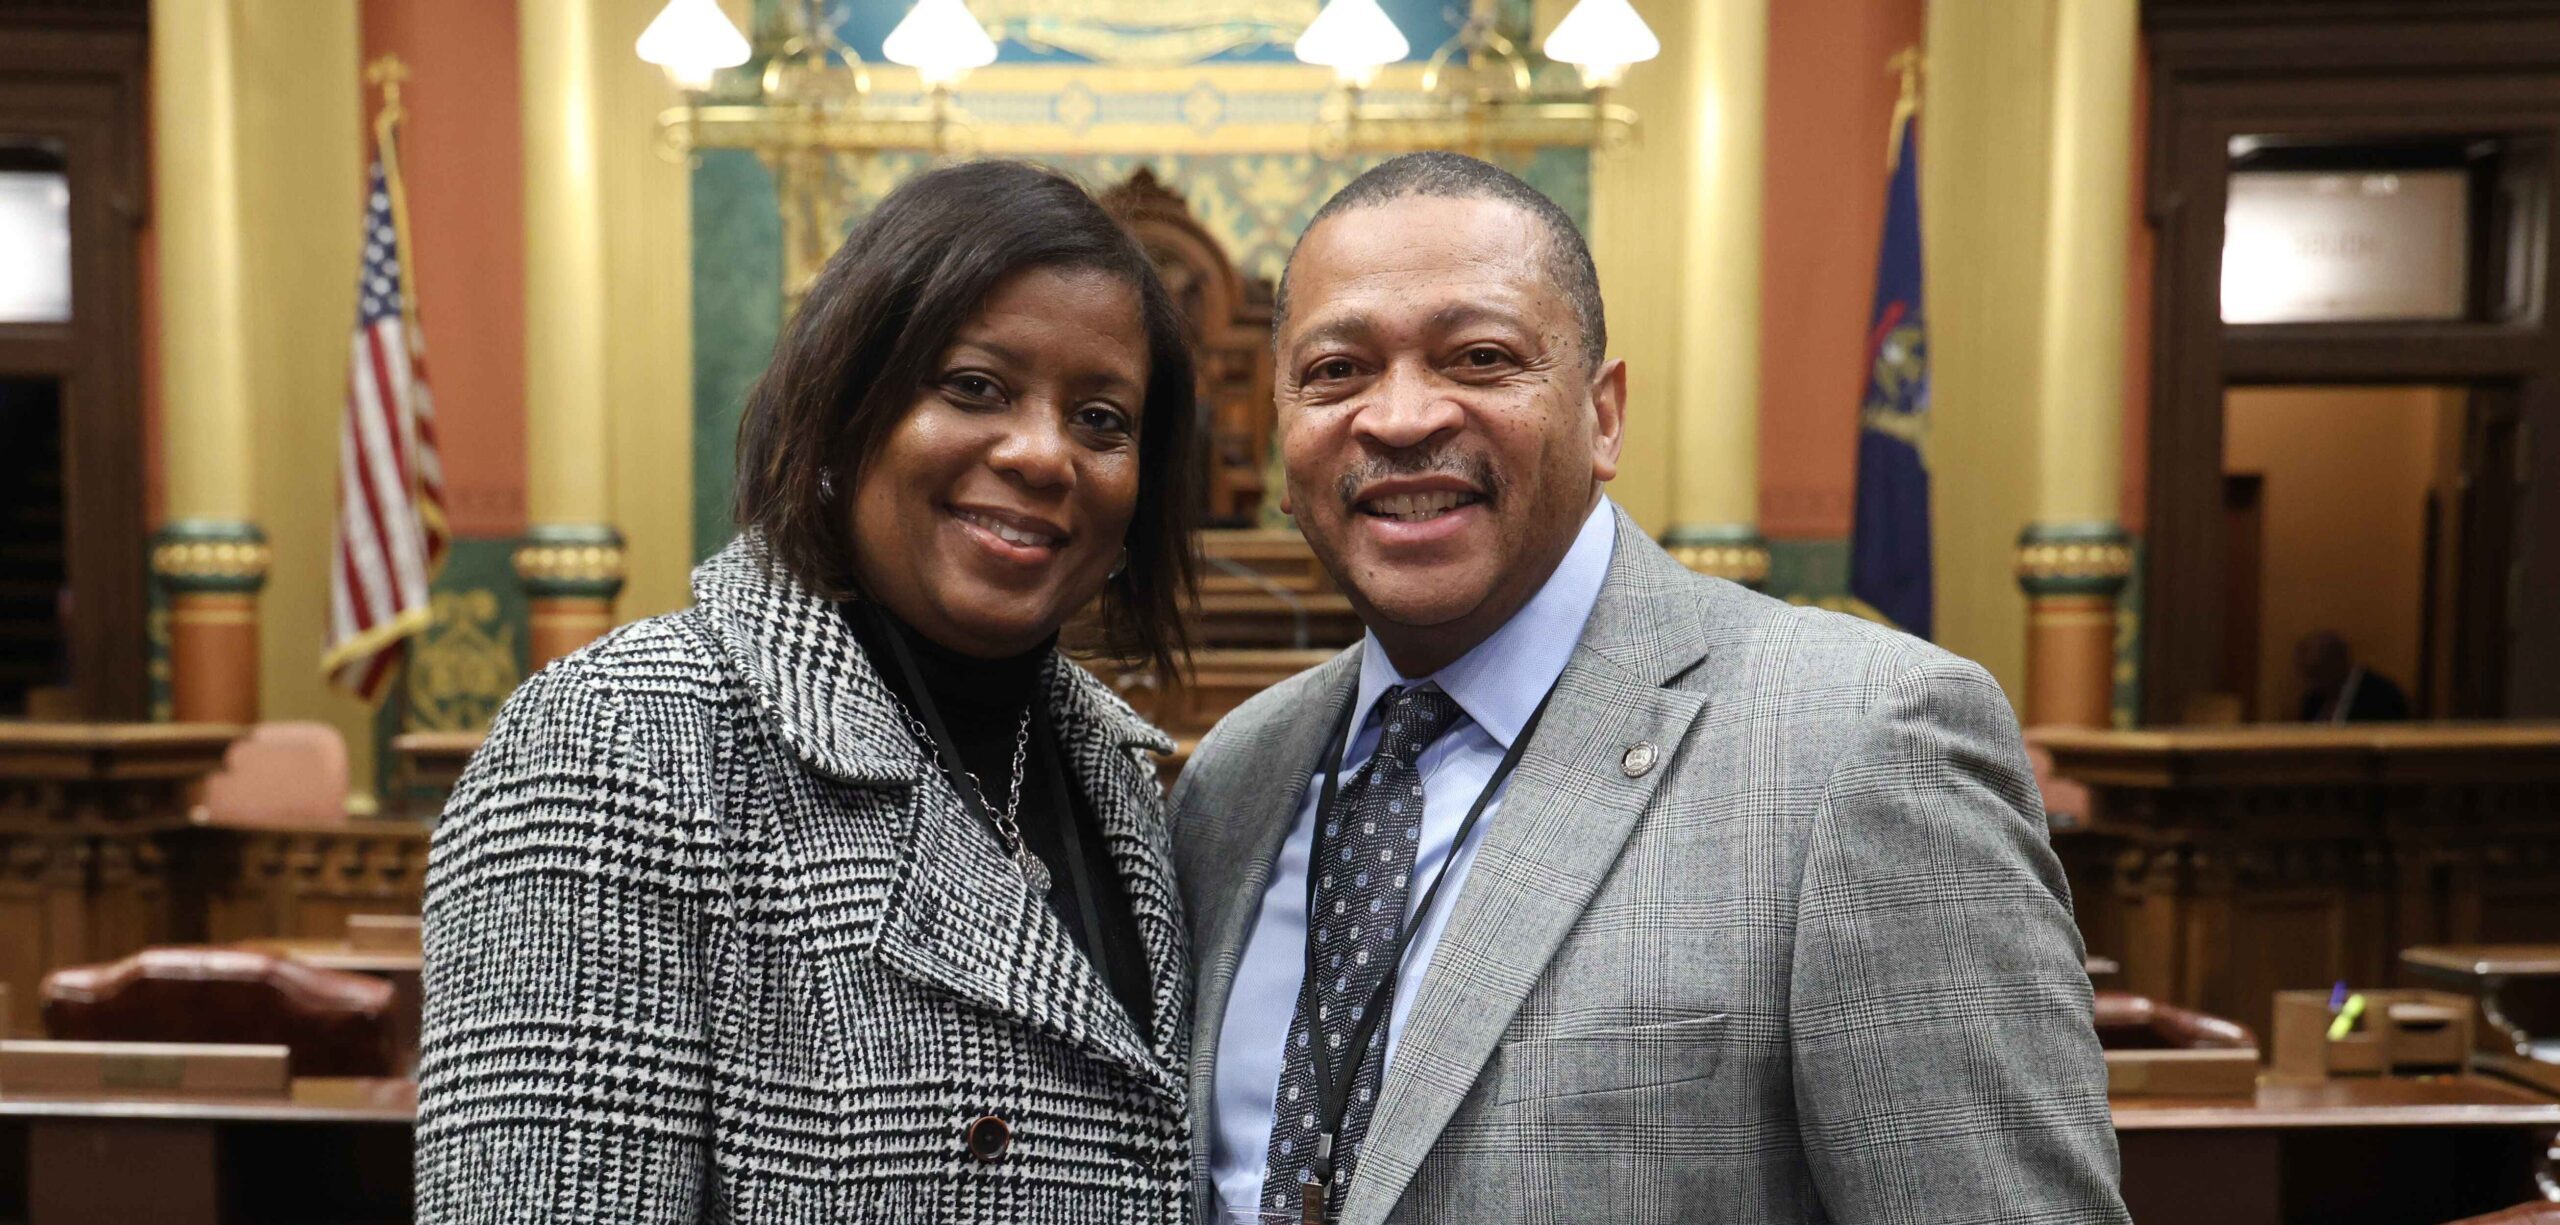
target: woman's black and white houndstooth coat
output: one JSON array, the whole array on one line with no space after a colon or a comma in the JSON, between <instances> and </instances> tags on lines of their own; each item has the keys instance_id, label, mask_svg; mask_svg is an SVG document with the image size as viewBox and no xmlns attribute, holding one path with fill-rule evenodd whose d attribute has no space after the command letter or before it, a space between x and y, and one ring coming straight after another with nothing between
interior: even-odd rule
<instances>
[{"instance_id":1,"label":"woman's black and white houndstooth coat","mask_svg":"<svg viewBox=\"0 0 2560 1225\"><path fill-rule=\"evenodd\" d=\"M541 672L511 698L454 793L435 836L426 892L425 1023L416 1154L417 1219L425 1225L544 1222L1178 1222L1192 1178L1185 1110L1186 951L1151 753L1172 745L1081 669L1053 657L1046 690L1066 762L1088 795L1125 886L1153 980L1153 1034L1141 1034L1045 904L917 751L886 691L836 610L788 578L749 535L695 572L695 608L629 626ZM968 1153L963 1132L989 1114L1005 1120L1011 1143L992 1164Z\"/></svg>"}]
</instances>

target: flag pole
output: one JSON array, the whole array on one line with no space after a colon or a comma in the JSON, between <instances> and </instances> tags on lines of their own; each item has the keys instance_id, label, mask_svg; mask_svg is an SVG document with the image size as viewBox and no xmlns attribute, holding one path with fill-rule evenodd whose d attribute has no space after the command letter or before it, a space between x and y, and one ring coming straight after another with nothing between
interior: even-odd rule
<instances>
[{"instance_id":1,"label":"flag pole","mask_svg":"<svg viewBox=\"0 0 2560 1225\"><path fill-rule=\"evenodd\" d=\"M397 141L398 127L407 118L401 95L402 85L412 74L397 54L385 54L370 62L365 69L366 81L381 90L382 102L373 122L377 153L382 167L400 259L402 330L413 361L423 348L423 334L417 312L420 286ZM442 533L442 506L425 499L419 434L414 414L403 419L405 454L412 458L404 475L409 487L411 502L424 515L440 519L430 526ZM429 567L430 577L440 566L440 559Z\"/></svg>"}]
</instances>

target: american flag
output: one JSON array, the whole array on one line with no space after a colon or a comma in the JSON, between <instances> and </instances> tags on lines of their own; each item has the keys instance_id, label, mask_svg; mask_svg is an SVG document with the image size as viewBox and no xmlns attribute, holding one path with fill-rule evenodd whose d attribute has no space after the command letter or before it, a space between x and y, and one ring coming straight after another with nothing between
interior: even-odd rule
<instances>
[{"instance_id":1,"label":"american flag","mask_svg":"<svg viewBox=\"0 0 2560 1225\"><path fill-rule=\"evenodd\" d=\"M405 210L400 204L397 165L387 125L369 177L358 313L352 335L350 376L339 446L339 509L331 589L331 636L322 664L334 683L371 702L402 656L406 639L429 622L429 583L446 550L448 538L434 415L426 379L422 337L406 292Z\"/></svg>"}]
</instances>

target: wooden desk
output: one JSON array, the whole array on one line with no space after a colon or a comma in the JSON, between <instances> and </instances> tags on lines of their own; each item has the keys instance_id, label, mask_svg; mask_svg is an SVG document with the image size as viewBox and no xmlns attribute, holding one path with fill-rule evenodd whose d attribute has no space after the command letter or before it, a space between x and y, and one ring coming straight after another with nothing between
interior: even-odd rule
<instances>
[{"instance_id":1,"label":"wooden desk","mask_svg":"<svg viewBox=\"0 0 2560 1225\"><path fill-rule=\"evenodd\" d=\"M2560 1100L2483 1076L2341 1079L2295 1084L2262 1081L2253 1099L2127 1098L2113 1102L2128 1207L2134 1219L2197 1225L2272 1225L2276 1222L2319 1222L2325 1225L2434 1225L2536 1197L2535 1173L2548 1168L2553 1133L2560 1130Z\"/></svg>"},{"instance_id":2,"label":"wooden desk","mask_svg":"<svg viewBox=\"0 0 2560 1225\"><path fill-rule=\"evenodd\" d=\"M146 1221L161 1225L243 1225L287 1221L388 1222L409 1220L416 1090L411 1080L305 1079L294 1082L291 1097L157 1101L0 1095L0 1218L36 1225L86 1225Z\"/></svg>"},{"instance_id":3,"label":"wooden desk","mask_svg":"<svg viewBox=\"0 0 2560 1225\"><path fill-rule=\"evenodd\" d=\"M2535 1058L2537 1041L2560 1037L2552 1032L2548 1018L2534 1015L2548 1010L2553 996L2560 995L2560 944L2473 945L2420 946L2402 951L2401 962L2414 976L2461 989L2479 999L2485 1025L2479 1028L2481 1049L2525 1059ZM2519 985L2540 998L2527 1007L2528 1016L2518 1017L2505 995Z\"/></svg>"},{"instance_id":4,"label":"wooden desk","mask_svg":"<svg viewBox=\"0 0 2560 1225\"><path fill-rule=\"evenodd\" d=\"M2087 944L2121 960L2126 972L2115 986L2268 1031L2272 996L2277 990L2390 985L2400 976L2399 951L2410 945L2560 940L2560 723L2179 728L2141 731L2038 729L2031 738L2052 756L2054 774L2089 788L2091 812L2084 828L2056 831L2052 841L2071 879L2075 913Z\"/></svg>"}]
</instances>

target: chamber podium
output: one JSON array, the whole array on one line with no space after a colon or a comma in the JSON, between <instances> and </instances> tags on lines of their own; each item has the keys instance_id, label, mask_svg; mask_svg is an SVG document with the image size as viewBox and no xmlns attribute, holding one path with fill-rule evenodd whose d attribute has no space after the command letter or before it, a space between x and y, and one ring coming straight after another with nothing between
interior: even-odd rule
<instances>
[{"instance_id":1,"label":"chamber podium","mask_svg":"<svg viewBox=\"0 0 2560 1225\"><path fill-rule=\"evenodd\" d=\"M339 937L352 914L416 914L421 906L428 828L417 821L349 820L274 824L226 823L206 819L192 808L194 786L221 765L225 750L244 729L223 725L153 724L0 723L0 982L11 1005L0 1034L36 1032L39 981L53 967L111 961L152 945L224 943L259 937Z\"/></svg>"}]
</instances>

